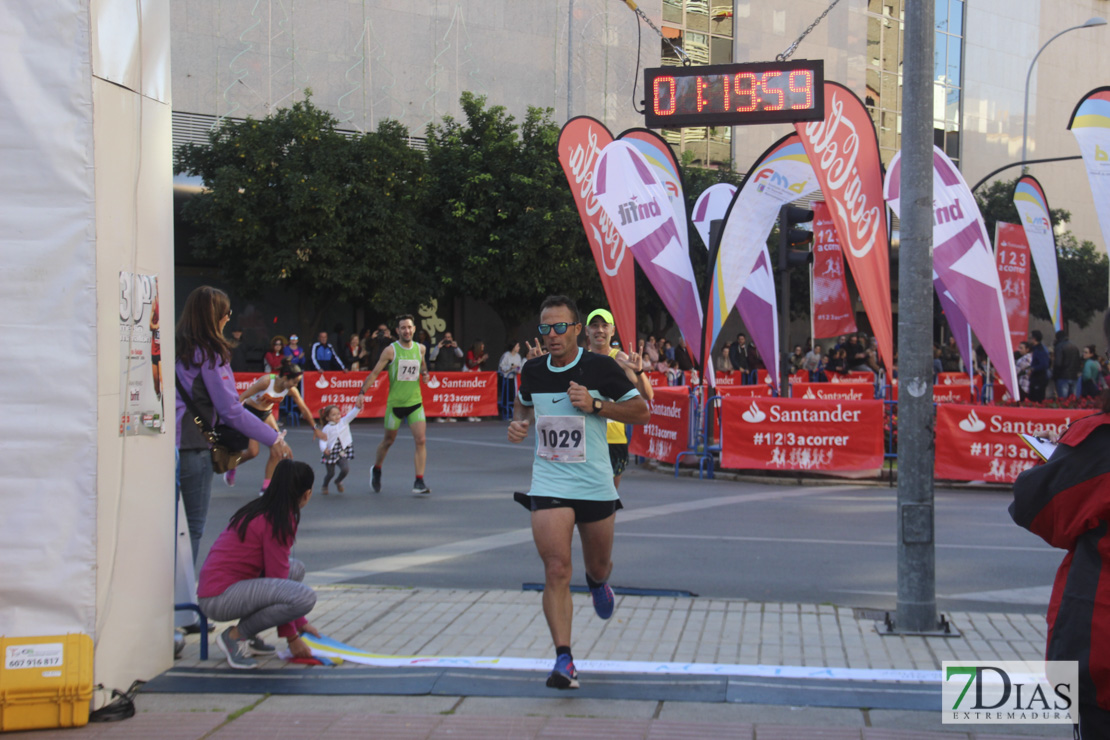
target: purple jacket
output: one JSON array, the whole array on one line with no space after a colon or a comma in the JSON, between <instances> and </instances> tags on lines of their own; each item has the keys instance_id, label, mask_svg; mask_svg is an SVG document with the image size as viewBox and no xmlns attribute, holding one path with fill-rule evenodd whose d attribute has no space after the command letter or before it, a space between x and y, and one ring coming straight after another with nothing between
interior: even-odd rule
<instances>
[{"instance_id":1,"label":"purple jacket","mask_svg":"<svg viewBox=\"0 0 1110 740\"><path fill-rule=\"evenodd\" d=\"M239 397L230 365L218 360L214 368L208 361L202 361L199 349L194 359L198 364L187 368L179 359L175 364L176 375L198 409L207 415L213 427L218 420L268 447L277 442L278 432L245 409L239 401ZM179 395L176 401L176 419L177 445L179 449L208 449L208 444L191 419L182 424L188 412L184 401Z\"/></svg>"}]
</instances>

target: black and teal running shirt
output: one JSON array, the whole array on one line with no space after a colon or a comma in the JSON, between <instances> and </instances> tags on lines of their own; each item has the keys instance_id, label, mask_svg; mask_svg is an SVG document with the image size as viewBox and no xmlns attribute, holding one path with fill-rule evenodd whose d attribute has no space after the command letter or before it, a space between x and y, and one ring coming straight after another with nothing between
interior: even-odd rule
<instances>
[{"instance_id":1,"label":"black and teal running shirt","mask_svg":"<svg viewBox=\"0 0 1110 740\"><path fill-rule=\"evenodd\" d=\"M640 395L615 360L604 355L586 352L580 347L576 359L564 367L553 367L548 356L531 359L521 368L520 402L534 409L536 438L531 495L583 500L608 501L620 498L614 485L606 433L606 419L590 413L583 413L571 405L567 392L571 380L587 388L592 397L620 403Z\"/></svg>"}]
</instances>

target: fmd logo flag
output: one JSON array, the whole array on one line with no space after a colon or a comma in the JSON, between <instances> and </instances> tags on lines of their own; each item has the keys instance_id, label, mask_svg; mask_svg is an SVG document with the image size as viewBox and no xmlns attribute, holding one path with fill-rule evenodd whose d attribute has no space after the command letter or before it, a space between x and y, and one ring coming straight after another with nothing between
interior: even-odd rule
<instances>
[{"instance_id":1,"label":"fmd logo flag","mask_svg":"<svg viewBox=\"0 0 1110 740\"><path fill-rule=\"evenodd\" d=\"M1078 141L1088 175L1096 210L1104 239L1104 247L1110 248L1110 87L1099 87L1087 93L1076 106L1068 125Z\"/></svg>"},{"instance_id":2,"label":"fmd logo flag","mask_svg":"<svg viewBox=\"0 0 1110 740\"><path fill-rule=\"evenodd\" d=\"M1056 247L1047 198L1039 182L1032 175L1023 175L1016 184L1013 200L1018 211L1049 312L1056 330L1062 330L1064 320L1061 309Z\"/></svg>"},{"instance_id":3,"label":"fmd logo flag","mask_svg":"<svg viewBox=\"0 0 1110 740\"><path fill-rule=\"evenodd\" d=\"M777 387L778 379L778 319L776 294L766 242L782 206L805 196L817 189L817 178L797 134L790 134L773 143L755 163L737 192L726 213L712 275L706 324L706 342L709 347L714 345L733 307L737 308Z\"/></svg>"},{"instance_id":4,"label":"fmd logo flag","mask_svg":"<svg viewBox=\"0 0 1110 740\"><path fill-rule=\"evenodd\" d=\"M942 666L942 724L1074 724L1078 718L1078 662L1072 661L1028 662L1022 661L943 661Z\"/></svg>"}]
</instances>

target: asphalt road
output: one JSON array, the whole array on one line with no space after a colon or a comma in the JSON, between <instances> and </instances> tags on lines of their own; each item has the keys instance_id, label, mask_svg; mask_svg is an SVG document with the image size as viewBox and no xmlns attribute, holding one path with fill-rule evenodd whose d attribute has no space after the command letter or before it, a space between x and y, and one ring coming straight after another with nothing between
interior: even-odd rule
<instances>
[{"instance_id":1,"label":"asphalt road","mask_svg":"<svg viewBox=\"0 0 1110 740\"><path fill-rule=\"evenodd\" d=\"M896 489L848 484L781 485L684 477L631 467L620 486L625 509L618 514L612 585L636 588L687 591L703 596L893 609L896 605ZM324 470L316 444L304 426L288 431L295 455L317 469L316 495L303 512L295 555L305 561L312 581L471 589L505 589L542 581L542 568L531 541L528 512L512 500L512 492L529 487L532 438L519 446L507 442L504 422L428 424L429 458L426 479L433 492L425 497L411 494L413 441L403 428L384 466L382 493L369 493L369 469L382 434L380 420L354 424L355 456L344 494L319 495ZM1009 490L936 490L936 587L939 611L1044 612L1055 571L1063 554L1012 523L1007 513ZM234 489L216 479L203 553L232 513L259 489L263 464L262 456L241 468ZM576 582L584 580L580 557L575 557Z\"/></svg>"}]
</instances>

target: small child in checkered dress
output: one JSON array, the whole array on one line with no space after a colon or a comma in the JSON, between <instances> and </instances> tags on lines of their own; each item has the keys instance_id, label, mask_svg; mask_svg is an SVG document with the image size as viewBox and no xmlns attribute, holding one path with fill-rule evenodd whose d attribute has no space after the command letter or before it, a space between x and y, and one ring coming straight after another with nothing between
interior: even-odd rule
<instances>
[{"instance_id":1,"label":"small child in checkered dress","mask_svg":"<svg viewBox=\"0 0 1110 740\"><path fill-rule=\"evenodd\" d=\"M323 432L327 439L319 441L322 457L321 461L327 468L321 491L324 496L329 494L328 486L334 475L336 466L339 465L340 473L335 480L337 491L343 494L344 490L342 483L349 473L349 460L354 459L353 440L349 427L350 423L356 418L363 407L363 399L359 397L352 408L345 415L341 415L338 405L328 405L320 411Z\"/></svg>"}]
</instances>

